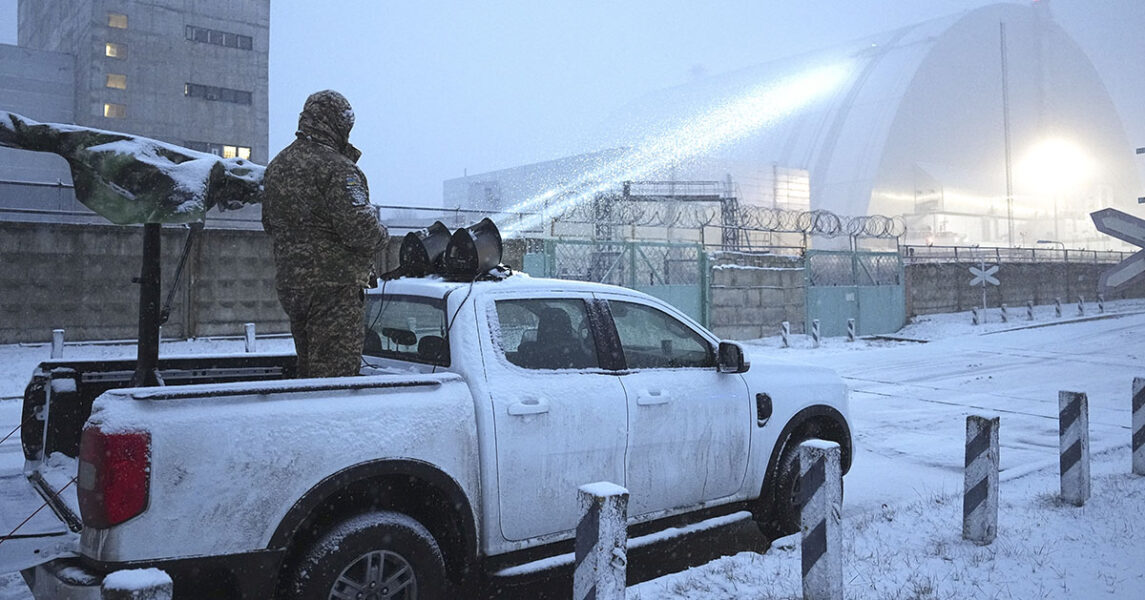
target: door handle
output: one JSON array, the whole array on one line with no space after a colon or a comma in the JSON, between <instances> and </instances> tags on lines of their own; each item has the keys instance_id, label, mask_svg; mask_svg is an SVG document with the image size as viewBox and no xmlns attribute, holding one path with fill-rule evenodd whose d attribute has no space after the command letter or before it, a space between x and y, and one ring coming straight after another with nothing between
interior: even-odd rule
<instances>
[{"instance_id":1,"label":"door handle","mask_svg":"<svg viewBox=\"0 0 1145 600\"><path fill-rule=\"evenodd\" d=\"M508 413L514 416L518 416L547 413L549 410L549 400L533 398L526 398L522 400L508 405Z\"/></svg>"},{"instance_id":2,"label":"door handle","mask_svg":"<svg viewBox=\"0 0 1145 600\"><path fill-rule=\"evenodd\" d=\"M671 393L664 390L644 390L637 393L637 404L641 406L649 406L666 404L671 401Z\"/></svg>"}]
</instances>

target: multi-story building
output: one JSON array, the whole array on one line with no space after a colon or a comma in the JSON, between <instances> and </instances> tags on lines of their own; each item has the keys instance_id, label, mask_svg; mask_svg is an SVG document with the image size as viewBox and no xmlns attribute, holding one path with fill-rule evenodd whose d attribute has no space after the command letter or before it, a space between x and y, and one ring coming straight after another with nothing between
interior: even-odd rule
<instances>
[{"instance_id":1,"label":"multi-story building","mask_svg":"<svg viewBox=\"0 0 1145 600\"><path fill-rule=\"evenodd\" d=\"M18 47L0 46L0 107L39 121L69 121L79 125L140 135L227 157L242 157L264 165L268 160L268 84L269 0L20 0L18 6ZM16 150L0 150L0 208L42 209L46 195L59 196L59 190L38 189L34 184L53 184L66 187L71 178L62 161L45 158L15 157ZM74 212L84 212L72 199Z\"/></svg>"}]
</instances>

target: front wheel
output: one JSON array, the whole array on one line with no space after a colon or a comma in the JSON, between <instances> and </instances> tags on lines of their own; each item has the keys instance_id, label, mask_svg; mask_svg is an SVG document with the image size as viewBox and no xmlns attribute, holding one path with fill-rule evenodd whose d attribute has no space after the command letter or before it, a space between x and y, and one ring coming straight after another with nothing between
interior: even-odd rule
<instances>
[{"instance_id":1,"label":"front wheel","mask_svg":"<svg viewBox=\"0 0 1145 600\"><path fill-rule=\"evenodd\" d=\"M800 444L804 441L818 437L813 430L810 435L790 440L786 443L777 463L774 480L769 483L767 488L761 496L761 505L757 511L757 520L764 535L773 540L800 531L801 524L802 496L800 470Z\"/></svg>"},{"instance_id":2,"label":"front wheel","mask_svg":"<svg viewBox=\"0 0 1145 600\"><path fill-rule=\"evenodd\" d=\"M351 518L335 526L308 549L295 569L291 583L292 597L304 600L431 600L447 597L448 580L443 557L435 539L419 522L404 514L392 512L371 512Z\"/></svg>"}]
</instances>

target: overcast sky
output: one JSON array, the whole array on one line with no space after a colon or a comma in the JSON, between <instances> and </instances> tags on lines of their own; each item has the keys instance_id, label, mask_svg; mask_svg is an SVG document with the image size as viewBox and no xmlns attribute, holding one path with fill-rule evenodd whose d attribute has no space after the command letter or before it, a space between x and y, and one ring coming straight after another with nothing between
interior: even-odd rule
<instances>
[{"instance_id":1,"label":"overcast sky","mask_svg":"<svg viewBox=\"0 0 1145 600\"><path fill-rule=\"evenodd\" d=\"M332 0L325 2L274 0L271 4L270 101L270 147L273 154L292 141L298 111L309 92L331 87L347 95L358 117L352 140L364 153L360 164L369 178L373 202L386 205L440 205L443 179L554 158L584 150L578 132L599 122L620 107L655 90L868 35L989 4L986 0L697 0L458 1ZM1051 2L1055 16L1095 63L1118 107L1133 145L1145 147L1145 0L1041 0ZM15 43L16 0L0 0L0 43Z\"/></svg>"}]
</instances>

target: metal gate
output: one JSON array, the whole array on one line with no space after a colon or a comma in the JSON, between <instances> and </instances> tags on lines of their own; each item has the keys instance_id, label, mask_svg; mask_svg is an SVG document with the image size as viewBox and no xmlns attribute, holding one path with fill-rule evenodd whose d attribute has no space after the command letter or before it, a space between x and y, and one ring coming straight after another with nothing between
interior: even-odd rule
<instances>
[{"instance_id":1,"label":"metal gate","mask_svg":"<svg viewBox=\"0 0 1145 600\"><path fill-rule=\"evenodd\" d=\"M819 319L822 336L846 336L848 319L855 319L857 336L897 332L906 322L905 305L904 271L901 255L895 253L807 250L806 255L806 298L807 316L806 331L810 331L812 320Z\"/></svg>"},{"instance_id":2,"label":"metal gate","mask_svg":"<svg viewBox=\"0 0 1145 600\"><path fill-rule=\"evenodd\" d=\"M543 252L526 254L524 262L525 271L531 275L613 284L643 292L668 302L706 327L709 321L707 256L700 245L665 242L604 242L565 240L545 240Z\"/></svg>"}]
</instances>

